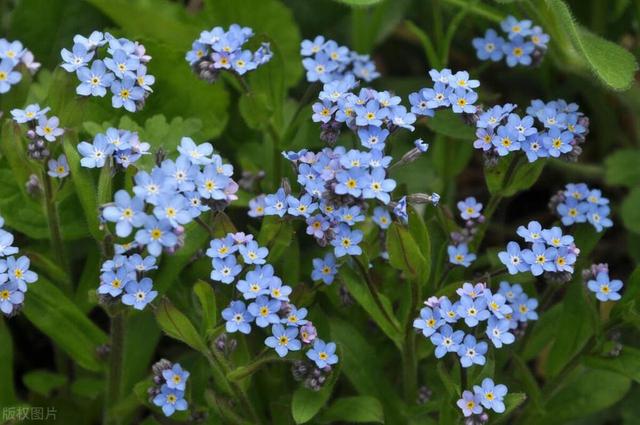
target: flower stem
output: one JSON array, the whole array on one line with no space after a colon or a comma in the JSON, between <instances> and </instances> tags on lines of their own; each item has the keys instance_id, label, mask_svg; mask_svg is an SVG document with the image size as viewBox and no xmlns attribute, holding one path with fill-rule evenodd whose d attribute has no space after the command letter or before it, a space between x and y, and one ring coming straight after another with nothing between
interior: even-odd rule
<instances>
[{"instance_id":1,"label":"flower stem","mask_svg":"<svg viewBox=\"0 0 640 425\"><path fill-rule=\"evenodd\" d=\"M69 277L70 275L69 271L70 269L65 256L63 239L61 229L57 207L54 198L52 183L51 177L43 170L43 180L45 199L45 204L48 224L51 241L51 247L56 260ZM68 282L64 289L70 294L73 290L71 281Z\"/></svg>"},{"instance_id":2,"label":"flower stem","mask_svg":"<svg viewBox=\"0 0 640 425\"><path fill-rule=\"evenodd\" d=\"M417 313L421 297L421 283L418 279L407 282L411 285L411 303L405 327L405 340L402 355L404 392L407 403L414 404L417 400L417 363L415 342L417 337L412 325L412 319Z\"/></svg>"},{"instance_id":3,"label":"flower stem","mask_svg":"<svg viewBox=\"0 0 640 425\"><path fill-rule=\"evenodd\" d=\"M125 313L122 311L117 311L111 316L110 333L111 340L110 343L109 366L107 380L107 384L106 401L104 413L104 423L107 425L116 425L120 424L120 418L112 413L112 409L120 399L122 391L122 381L124 345L125 319Z\"/></svg>"}]
</instances>

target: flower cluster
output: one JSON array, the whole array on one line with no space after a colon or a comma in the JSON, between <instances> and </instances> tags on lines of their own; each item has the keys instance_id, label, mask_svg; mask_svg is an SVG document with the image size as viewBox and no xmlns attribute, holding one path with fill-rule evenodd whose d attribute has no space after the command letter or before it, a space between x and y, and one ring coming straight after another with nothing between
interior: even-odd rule
<instances>
[{"instance_id":1,"label":"flower cluster","mask_svg":"<svg viewBox=\"0 0 640 425\"><path fill-rule=\"evenodd\" d=\"M163 358L152 366L154 386L148 389L148 393L150 397L150 402L161 408L165 416L170 417L177 411L184 411L188 409L188 403L185 399L186 383L191 373L183 369L179 363L173 363Z\"/></svg>"},{"instance_id":2,"label":"flower cluster","mask_svg":"<svg viewBox=\"0 0 640 425\"><path fill-rule=\"evenodd\" d=\"M104 97L110 88L112 95L112 107L117 108L124 108L132 113L143 108L145 100L152 91L151 87L155 82L155 77L147 73L147 64L152 58L146 54L144 45L124 38L116 38L107 32L93 31L89 37L78 35L73 37L74 44L71 51L67 49L62 49L61 54L63 61L62 68L71 73L75 73L80 83L76 88L76 94L83 96L93 96ZM106 45L106 54L103 59L98 59L99 49Z\"/></svg>"},{"instance_id":3,"label":"flower cluster","mask_svg":"<svg viewBox=\"0 0 640 425\"><path fill-rule=\"evenodd\" d=\"M326 40L324 36L319 35L312 40L302 40L300 53L304 58L302 63L306 71L306 77L308 82L314 82L319 81L323 83L336 82L340 81L346 78L359 79L370 82L379 77L380 75L377 71L374 63L368 55L361 55L345 46L339 46L338 43L332 40Z\"/></svg>"},{"instance_id":4,"label":"flower cluster","mask_svg":"<svg viewBox=\"0 0 640 425\"><path fill-rule=\"evenodd\" d=\"M141 279L140 273L154 268L155 260L164 250L173 254L184 242L184 226L197 218L204 212L210 210L222 210L232 201L236 199L237 184L232 180L233 166L222 163L222 158L213 152L213 146L208 143L196 145L192 139L184 137L178 149L180 154L176 160L167 159L149 172L139 170L134 177L133 197L123 189L115 193L114 202L103 206L101 216L105 221L115 223L115 234L121 238L129 237L136 229L134 241L116 247L116 257L103 265L103 275L99 292L115 298L122 293L123 286L126 294L134 294L134 298L123 296L122 302L142 310L155 296L151 279L147 277ZM140 252L128 257L123 254L134 249ZM140 255L145 248L149 256L144 258Z\"/></svg>"},{"instance_id":5,"label":"flower cluster","mask_svg":"<svg viewBox=\"0 0 640 425\"><path fill-rule=\"evenodd\" d=\"M19 312L23 304L25 295L28 290L28 284L34 283L38 279L38 275L29 269L30 265L30 259L26 256L14 257L19 251L17 247L12 246L14 242L14 236L8 231L4 229L4 219L0 216L0 310L4 315L9 317L14 316Z\"/></svg>"},{"instance_id":6,"label":"flower cluster","mask_svg":"<svg viewBox=\"0 0 640 425\"><path fill-rule=\"evenodd\" d=\"M483 407L492 410L497 413L503 413L505 410L504 398L508 391L507 387L502 384L495 384L491 378L484 378L480 385L473 385L473 392L468 390L463 391L461 398L456 403L463 413L464 417L469 417L474 415L483 418Z\"/></svg>"},{"instance_id":7,"label":"flower cluster","mask_svg":"<svg viewBox=\"0 0 640 425\"><path fill-rule=\"evenodd\" d=\"M226 322L226 331L230 333L239 332L245 334L251 333L253 324L260 328L271 327L271 336L266 338L265 345L275 350L280 357L286 356L288 352L302 350L303 344L311 346L305 355L321 369L337 363L339 359L335 353L335 343L326 343L317 337L316 329L311 321L306 318L308 313L307 308L298 308L290 302L291 287L284 284L274 272L274 267L265 261L269 252L266 247L260 247L251 234L235 233L222 238L212 240L206 254L212 262L211 280L228 285L236 281L235 286L246 302L239 300L231 301L228 307L222 311L222 317ZM238 277L250 267L242 279Z\"/></svg>"},{"instance_id":8,"label":"flower cluster","mask_svg":"<svg viewBox=\"0 0 640 425\"><path fill-rule=\"evenodd\" d=\"M453 244L448 246L449 263L456 265L460 265L464 267L469 267L472 262L476 260L476 255L469 252L469 248L468 244L476 233L478 224L483 223L485 218L482 214L483 204L478 202L474 197L467 197L466 199L457 203L457 206L461 217L465 222L463 230L453 232L449 235Z\"/></svg>"},{"instance_id":9,"label":"flower cluster","mask_svg":"<svg viewBox=\"0 0 640 425\"><path fill-rule=\"evenodd\" d=\"M496 62L501 61L504 57L509 68L519 65L527 66L540 63L547 49L547 45L550 39L549 35L543 32L542 26L532 26L531 20L517 20L514 16L509 16L501 22L501 27L506 35L506 39L501 36L493 29L488 29L483 37L473 38L472 43L476 50L477 58L484 61L489 60Z\"/></svg>"},{"instance_id":10,"label":"flower cluster","mask_svg":"<svg viewBox=\"0 0 640 425\"><path fill-rule=\"evenodd\" d=\"M343 124L357 134L362 145L371 150L383 151L387 137L399 128L404 128L414 132L413 124L416 120L416 116L412 113L407 111L406 107L400 104L401 98L387 91L379 91L369 88L361 88L357 94L353 91L359 84L350 76L341 80L337 80L324 84L323 89L319 95L319 101L312 105L313 114L312 121L321 123L321 139L331 145L336 142Z\"/></svg>"},{"instance_id":11,"label":"flower cluster","mask_svg":"<svg viewBox=\"0 0 640 425\"><path fill-rule=\"evenodd\" d=\"M488 349L488 343L476 338L477 333L472 330L482 322L486 322L485 335L497 349L512 343L516 340L513 332L530 320L537 320L538 316L535 310L539 304L536 299L528 297L519 284L512 285L507 282L501 282L498 292L494 294L491 289L483 283L472 284L466 283L456 291L460 299L454 302L445 296L429 298L420 312L420 317L414 320L413 327L429 339L435 347L435 356L440 359L450 352L456 353L463 368L467 368L475 364L482 365L486 362L485 355ZM467 333L462 330L456 330L451 326L461 321L471 330Z\"/></svg>"},{"instance_id":12,"label":"flower cluster","mask_svg":"<svg viewBox=\"0 0 640 425\"><path fill-rule=\"evenodd\" d=\"M526 227L520 226L517 230L517 234L523 238L526 242L531 244L531 248L522 249L517 242L511 241L507 244L506 250L498 254L500 260L507 268L511 275L523 272L529 272L534 276L539 276L546 272L552 279L567 280L574 273L574 265L580 250L576 247L573 236L563 234L560 227L553 227L549 229L543 229L540 223L536 221L530 221Z\"/></svg>"},{"instance_id":13,"label":"flower cluster","mask_svg":"<svg viewBox=\"0 0 640 425\"><path fill-rule=\"evenodd\" d=\"M232 71L239 75L243 75L248 72L254 70L258 67L267 63L273 55L269 43L264 43L254 52L243 48L244 44L255 34L250 27L242 27L236 24L232 24L227 31L218 26L213 28L209 31L202 31L199 38L193 42L191 50L186 53L185 59L200 78L208 82L215 82L222 70Z\"/></svg>"},{"instance_id":14,"label":"flower cluster","mask_svg":"<svg viewBox=\"0 0 640 425\"><path fill-rule=\"evenodd\" d=\"M453 74L451 70L446 68L439 71L435 69L430 70L429 74L434 84L432 88L424 88L419 91L410 94L409 99L411 106L411 112L419 116L424 116L433 117L436 109L447 108L451 108L454 113L474 114L478 109L474 104L478 98L478 96L474 89L480 86L479 81L470 79L469 73L465 71L459 71Z\"/></svg>"},{"instance_id":15,"label":"flower cluster","mask_svg":"<svg viewBox=\"0 0 640 425\"><path fill-rule=\"evenodd\" d=\"M583 279L587 282L587 286L590 291L594 293L597 299L602 302L611 301L617 301L621 299L621 295L619 293L623 286L622 281L617 279L611 280L609 276L609 269L607 264L593 264L590 268L583 271Z\"/></svg>"},{"instance_id":16,"label":"flower cluster","mask_svg":"<svg viewBox=\"0 0 640 425\"><path fill-rule=\"evenodd\" d=\"M101 168L113 158L118 166L125 168L138 160L141 156L149 153L150 144L145 142L140 141L139 136L137 132L113 128L108 128L105 133L100 133L96 135L91 143L84 141L78 144L77 149L82 156L81 161L81 166L88 168Z\"/></svg>"},{"instance_id":17,"label":"flower cluster","mask_svg":"<svg viewBox=\"0 0 640 425\"><path fill-rule=\"evenodd\" d=\"M559 215L563 225L568 226L578 223L588 222L599 232L614 225L609 216L610 212L609 199L602 196L602 192L598 189L590 189L585 183L569 184L565 185L565 190L558 192L551 200L550 204L552 211Z\"/></svg>"},{"instance_id":18,"label":"flower cluster","mask_svg":"<svg viewBox=\"0 0 640 425\"><path fill-rule=\"evenodd\" d=\"M516 108L514 104L496 105L480 114L476 122L476 139L474 143L475 148L481 150L489 157L505 156L514 151L524 151L530 163L540 158L548 157L575 160L582 152L581 144L585 141L589 126L589 119L578 111L578 105L574 103L569 104L563 100L559 99L545 103L540 100L533 100L523 117L513 112Z\"/></svg>"},{"instance_id":19,"label":"flower cluster","mask_svg":"<svg viewBox=\"0 0 640 425\"><path fill-rule=\"evenodd\" d=\"M42 108L37 104L30 104L24 109L13 109L10 111L14 121L19 124L25 124L29 127L26 132L26 136L29 141L27 148L28 155L33 159L38 160L48 159L51 153L47 144L55 141L64 134L64 129L60 127L59 118L55 116L47 117L50 107ZM66 157L63 162L66 163Z\"/></svg>"},{"instance_id":20,"label":"flower cluster","mask_svg":"<svg viewBox=\"0 0 640 425\"><path fill-rule=\"evenodd\" d=\"M41 64L34 61L33 53L24 47L20 41L15 41L11 42L3 38L0 38L0 94L8 92L12 86L20 82L23 77L19 69L21 64L33 75L39 68Z\"/></svg>"}]
</instances>

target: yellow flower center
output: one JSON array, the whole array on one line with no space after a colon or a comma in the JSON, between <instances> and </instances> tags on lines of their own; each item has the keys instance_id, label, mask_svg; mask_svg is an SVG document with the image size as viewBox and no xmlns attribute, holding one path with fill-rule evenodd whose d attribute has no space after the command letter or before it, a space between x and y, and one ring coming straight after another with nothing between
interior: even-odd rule
<instances>
[{"instance_id":1,"label":"yellow flower center","mask_svg":"<svg viewBox=\"0 0 640 425\"><path fill-rule=\"evenodd\" d=\"M161 238L162 234L162 232L160 229L156 228L153 228L150 233L151 237L153 240L157 240Z\"/></svg>"}]
</instances>

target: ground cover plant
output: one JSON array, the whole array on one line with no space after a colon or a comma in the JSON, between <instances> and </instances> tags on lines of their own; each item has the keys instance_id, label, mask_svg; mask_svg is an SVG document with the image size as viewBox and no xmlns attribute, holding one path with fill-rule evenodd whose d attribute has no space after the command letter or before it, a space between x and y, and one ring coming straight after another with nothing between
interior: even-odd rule
<instances>
[{"instance_id":1,"label":"ground cover plant","mask_svg":"<svg viewBox=\"0 0 640 425\"><path fill-rule=\"evenodd\" d=\"M0 423L155 424L315 424L338 423L433 424L635 424L640 413L640 196L637 61L640 6L632 1L497 0L326 0L311 2L292 0L17 0L2 3L0 62Z\"/></svg>"}]
</instances>

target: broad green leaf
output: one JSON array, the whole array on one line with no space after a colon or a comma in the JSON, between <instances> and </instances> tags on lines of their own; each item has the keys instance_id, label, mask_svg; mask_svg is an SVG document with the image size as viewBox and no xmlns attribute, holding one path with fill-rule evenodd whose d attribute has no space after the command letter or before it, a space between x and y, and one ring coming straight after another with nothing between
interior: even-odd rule
<instances>
[{"instance_id":1,"label":"broad green leaf","mask_svg":"<svg viewBox=\"0 0 640 425\"><path fill-rule=\"evenodd\" d=\"M257 130L264 129L268 124L269 120L273 113L273 111L268 103L269 102L265 93L244 93L240 98L238 106L241 115L248 127Z\"/></svg>"},{"instance_id":2,"label":"broad green leaf","mask_svg":"<svg viewBox=\"0 0 640 425\"><path fill-rule=\"evenodd\" d=\"M542 314L539 320L535 322L532 329L528 329L527 332L530 333L526 341L527 342L523 349L522 354L523 360L528 361L534 358L550 344L552 344L556 336L556 325L560 319L563 309L562 304L556 304Z\"/></svg>"},{"instance_id":3,"label":"broad green leaf","mask_svg":"<svg viewBox=\"0 0 640 425\"><path fill-rule=\"evenodd\" d=\"M123 372L123 388L130 388L137 382L145 377L148 372L148 367L153 359L161 333L155 318L151 311L146 311L140 314L131 315L127 318L124 339Z\"/></svg>"},{"instance_id":4,"label":"broad green leaf","mask_svg":"<svg viewBox=\"0 0 640 425\"><path fill-rule=\"evenodd\" d=\"M161 329L169 336L182 342L203 353L207 352L207 347L205 342L187 316L178 310L168 299L164 298L160 302L156 312L156 319Z\"/></svg>"},{"instance_id":5,"label":"broad green leaf","mask_svg":"<svg viewBox=\"0 0 640 425\"><path fill-rule=\"evenodd\" d=\"M549 353L547 367L547 371L550 376L555 376L560 373L569 362L573 360L575 355L582 349L594 332L595 326L592 309L593 309L589 299L585 297L585 290L579 279L575 279L568 284L567 291L562 306L562 312L555 326L555 333L556 339Z\"/></svg>"},{"instance_id":6,"label":"broad green leaf","mask_svg":"<svg viewBox=\"0 0 640 425\"><path fill-rule=\"evenodd\" d=\"M261 229L257 239L261 246L267 247L269 250L269 255L268 257L271 262L277 261L286 251L290 245L294 234L293 228L290 221L283 220L274 216L263 218Z\"/></svg>"},{"instance_id":7,"label":"broad green leaf","mask_svg":"<svg viewBox=\"0 0 640 425\"><path fill-rule=\"evenodd\" d=\"M492 423L497 424L504 423L508 419L510 414L514 412L527 398L527 395L523 393L510 393L505 396L504 401L505 407L505 411L498 416Z\"/></svg>"},{"instance_id":8,"label":"broad green leaf","mask_svg":"<svg viewBox=\"0 0 640 425\"><path fill-rule=\"evenodd\" d=\"M502 196L509 197L522 190L528 189L535 183L542 172L545 164L545 160L539 160L529 164L524 157L517 158L514 154L505 157L501 157L497 165L489 168L485 168L485 178L489 191L493 194L498 194Z\"/></svg>"},{"instance_id":9,"label":"broad green leaf","mask_svg":"<svg viewBox=\"0 0 640 425\"><path fill-rule=\"evenodd\" d=\"M0 382L3 382L0 386L0 406L11 406L15 401L14 375L13 372L14 368L13 359L14 355L13 350L13 339L6 325L4 318L0 318Z\"/></svg>"},{"instance_id":10,"label":"broad green leaf","mask_svg":"<svg viewBox=\"0 0 640 425\"><path fill-rule=\"evenodd\" d=\"M629 187L633 187L640 184L640 167L637 166L640 162L640 149L621 149L616 151L605 159L605 178L608 184L613 185L621 185Z\"/></svg>"},{"instance_id":11,"label":"broad green leaf","mask_svg":"<svg viewBox=\"0 0 640 425\"><path fill-rule=\"evenodd\" d=\"M377 398L369 396L358 396L354 397L349 397L339 398L328 407L317 420L322 423L334 423L338 422L353 423L384 423L384 414L382 405Z\"/></svg>"},{"instance_id":12,"label":"broad green leaf","mask_svg":"<svg viewBox=\"0 0 640 425\"><path fill-rule=\"evenodd\" d=\"M629 230L636 233L640 233L640 186L632 189L631 191L622 203L620 211L624 225Z\"/></svg>"},{"instance_id":13,"label":"broad green leaf","mask_svg":"<svg viewBox=\"0 0 640 425\"><path fill-rule=\"evenodd\" d=\"M50 396L51 392L67 384L67 377L59 373L55 373L47 370L33 370L23 375L22 380L26 387L31 391L46 398Z\"/></svg>"},{"instance_id":14,"label":"broad green leaf","mask_svg":"<svg viewBox=\"0 0 640 425\"><path fill-rule=\"evenodd\" d=\"M621 316L624 320L638 324L640 329L640 266L637 266L633 272L625 282L624 280L625 289L621 300L616 303L613 309L612 314L613 317Z\"/></svg>"},{"instance_id":15,"label":"broad green leaf","mask_svg":"<svg viewBox=\"0 0 640 425\"><path fill-rule=\"evenodd\" d=\"M366 311L380 328L398 347L402 347L402 331L399 323L393 312L390 301L384 294L378 292L378 296L379 304L363 278L349 266L346 265L340 268L339 274L342 278L349 292L360 306Z\"/></svg>"},{"instance_id":16,"label":"broad green leaf","mask_svg":"<svg viewBox=\"0 0 640 425\"><path fill-rule=\"evenodd\" d=\"M640 349L629 346L623 346L622 350L619 355L607 357L591 356L586 357L584 361L585 365L591 368L606 370L618 373L625 377L630 378L640 384Z\"/></svg>"},{"instance_id":17,"label":"broad green leaf","mask_svg":"<svg viewBox=\"0 0 640 425\"><path fill-rule=\"evenodd\" d=\"M629 52L619 45L604 39L590 32L576 23L567 4L561 0L545 0L552 14L554 22L549 23L555 31L550 34L554 37L556 31L561 32L564 39L568 39L573 46L564 46L564 40L558 40L553 48L557 46L572 49L572 53L583 67L589 69L602 82L615 90L626 90L634 80L634 75L638 66L633 54Z\"/></svg>"},{"instance_id":18,"label":"broad green leaf","mask_svg":"<svg viewBox=\"0 0 640 425\"><path fill-rule=\"evenodd\" d=\"M475 129L471 126L463 122L460 114L456 114L448 110L437 111L434 117L427 119L427 126L434 132L450 138L462 140L472 144L475 138Z\"/></svg>"},{"instance_id":19,"label":"broad green leaf","mask_svg":"<svg viewBox=\"0 0 640 425\"><path fill-rule=\"evenodd\" d=\"M604 234L604 231L598 232L590 223L579 223L572 227L572 229L568 232L574 236L576 246L580 249L580 259L584 259L588 257Z\"/></svg>"},{"instance_id":20,"label":"broad green leaf","mask_svg":"<svg viewBox=\"0 0 640 425\"><path fill-rule=\"evenodd\" d=\"M584 417L607 408L622 399L629 389L631 380L614 372L580 367L564 381L558 391L553 394L545 406L547 414L541 417L532 416L526 419L525 424L530 425L538 424L555 425L565 424L572 420Z\"/></svg>"},{"instance_id":21,"label":"broad green leaf","mask_svg":"<svg viewBox=\"0 0 640 425\"><path fill-rule=\"evenodd\" d=\"M450 397L455 397L461 395L460 385L454 381L450 374L447 370L445 364L442 362L438 362L436 367L438 375L448 393Z\"/></svg>"},{"instance_id":22,"label":"broad green leaf","mask_svg":"<svg viewBox=\"0 0 640 425\"><path fill-rule=\"evenodd\" d=\"M98 398L104 391L105 385L105 380L103 379L88 377L81 377L72 382L70 388L72 394L77 397L88 398L86 399L94 400ZM125 388L130 388L129 386L125 386Z\"/></svg>"},{"instance_id":23,"label":"broad green leaf","mask_svg":"<svg viewBox=\"0 0 640 425\"><path fill-rule=\"evenodd\" d=\"M419 279L421 283L425 281L428 276L428 264L417 243L407 228L397 223L392 223L387 231L386 242L386 248L389 254L389 262L395 268L404 272L410 279Z\"/></svg>"},{"instance_id":24,"label":"broad green leaf","mask_svg":"<svg viewBox=\"0 0 640 425\"><path fill-rule=\"evenodd\" d=\"M233 24L238 24L251 27L258 37L262 34L273 40L278 47L284 64L284 83L286 87L292 87L297 83L302 74L303 69L300 63L301 59L299 53L301 38L300 31L290 10L279 0L244 0L240 2L235 2L224 0L205 0L201 18L207 24L200 30L211 29L212 24L226 26ZM263 72L262 67L257 69L254 73Z\"/></svg>"},{"instance_id":25,"label":"broad green leaf","mask_svg":"<svg viewBox=\"0 0 640 425\"><path fill-rule=\"evenodd\" d=\"M291 410L293 418L297 424L303 424L313 419L327 402L331 395L335 384L338 379L342 365L341 361L333 369L329 378L319 391L314 391L302 386L297 389L294 393L291 402ZM342 357L340 346L338 346L337 355Z\"/></svg>"},{"instance_id":26,"label":"broad green leaf","mask_svg":"<svg viewBox=\"0 0 640 425\"><path fill-rule=\"evenodd\" d=\"M99 371L104 368L104 364L97 356L97 348L107 342L107 335L84 315L81 310L56 287L41 277L36 282L30 285L28 295L25 302L23 311L25 315L39 330L52 339L54 343L83 368L95 371Z\"/></svg>"},{"instance_id":27,"label":"broad green leaf","mask_svg":"<svg viewBox=\"0 0 640 425\"><path fill-rule=\"evenodd\" d=\"M217 318L217 311L215 294L211 285L204 281L200 280L194 284L194 292L200 304L202 320L202 325L205 332L214 328Z\"/></svg>"}]
</instances>

